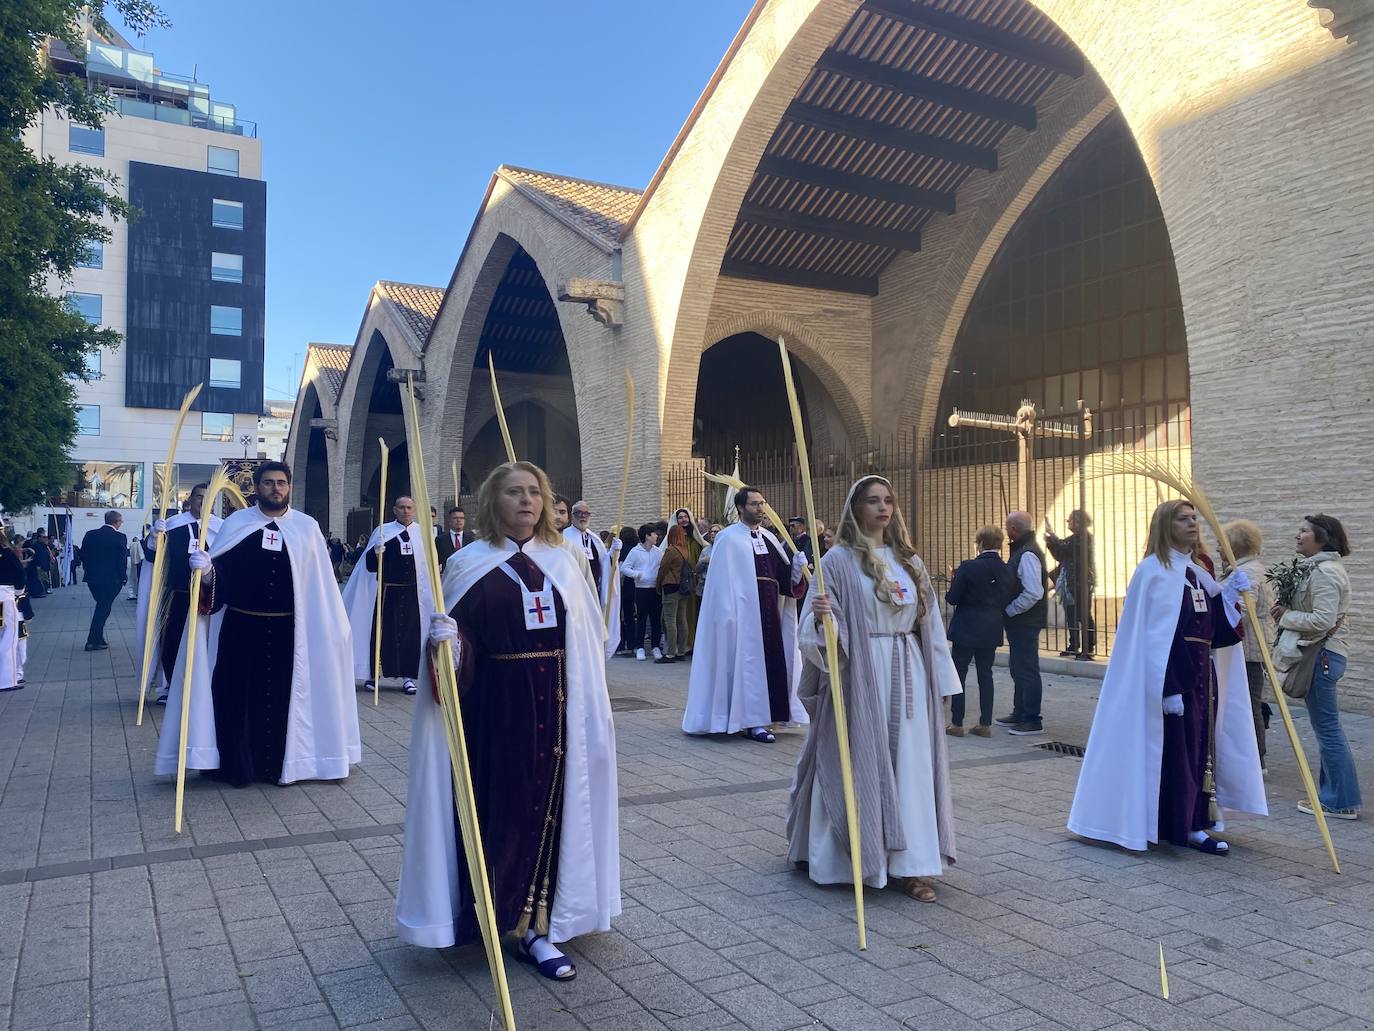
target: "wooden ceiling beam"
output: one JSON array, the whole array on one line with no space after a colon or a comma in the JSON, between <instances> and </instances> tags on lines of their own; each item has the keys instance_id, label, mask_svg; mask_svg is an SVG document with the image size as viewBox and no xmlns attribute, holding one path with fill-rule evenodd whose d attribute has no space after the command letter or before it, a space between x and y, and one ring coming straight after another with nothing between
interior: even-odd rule
<instances>
[{"instance_id":1,"label":"wooden ceiling beam","mask_svg":"<svg viewBox=\"0 0 1374 1031\"><path fill-rule=\"evenodd\" d=\"M889 67L847 54L827 51L816 64L817 68L857 81L917 97L996 121L1012 124L1028 130L1036 128L1036 112L1033 105L1003 100L961 87L956 86L916 73Z\"/></svg>"},{"instance_id":2,"label":"wooden ceiling beam","mask_svg":"<svg viewBox=\"0 0 1374 1031\"><path fill-rule=\"evenodd\" d=\"M1084 58L1077 50L1042 42L923 4L912 3L908 0L868 0L864 8L903 24L919 28L1036 66L1076 78L1081 77L1084 70Z\"/></svg>"},{"instance_id":3,"label":"wooden ceiling beam","mask_svg":"<svg viewBox=\"0 0 1374 1031\"><path fill-rule=\"evenodd\" d=\"M853 115L830 110L816 105L797 101L790 104L783 115L787 120L845 136L852 139L893 148L958 164L994 171L999 168L996 148L967 144Z\"/></svg>"},{"instance_id":4,"label":"wooden ceiling beam","mask_svg":"<svg viewBox=\"0 0 1374 1031\"><path fill-rule=\"evenodd\" d=\"M927 189L842 170L770 155L761 159L757 169L757 173L814 185L847 193L913 207L925 208L949 214L955 213L956 196L954 192Z\"/></svg>"},{"instance_id":5,"label":"wooden ceiling beam","mask_svg":"<svg viewBox=\"0 0 1374 1031\"><path fill-rule=\"evenodd\" d=\"M801 212L769 207L748 202L741 206L738 216L739 220L758 225L806 233L821 237L904 251L920 250L920 231L890 229L886 227L812 215Z\"/></svg>"},{"instance_id":6,"label":"wooden ceiling beam","mask_svg":"<svg viewBox=\"0 0 1374 1031\"><path fill-rule=\"evenodd\" d=\"M835 292L876 296L878 292L878 280L874 278L838 275L824 272L774 266L728 258L722 263L721 276L792 286L828 290Z\"/></svg>"}]
</instances>

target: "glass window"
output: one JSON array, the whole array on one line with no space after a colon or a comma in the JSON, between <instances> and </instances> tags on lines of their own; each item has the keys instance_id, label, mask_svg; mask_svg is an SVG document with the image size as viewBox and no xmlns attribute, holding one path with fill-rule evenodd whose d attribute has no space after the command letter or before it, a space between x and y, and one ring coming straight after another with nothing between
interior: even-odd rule
<instances>
[{"instance_id":1,"label":"glass window","mask_svg":"<svg viewBox=\"0 0 1374 1031\"><path fill-rule=\"evenodd\" d=\"M102 294L82 293L71 293L67 295L67 304L73 312L82 316L92 325L98 325L101 321L103 314L103 298Z\"/></svg>"},{"instance_id":2,"label":"glass window","mask_svg":"<svg viewBox=\"0 0 1374 1031\"><path fill-rule=\"evenodd\" d=\"M212 358L208 360L210 365L209 386L214 387L237 388L241 386L241 362L236 360L217 358Z\"/></svg>"},{"instance_id":3,"label":"glass window","mask_svg":"<svg viewBox=\"0 0 1374 1031\"><path fill-rule=\"evenodd\" d=\"M77 262L78 267L93 269L103 269L103 251L104 245L103 241L94 240L87 243L84 255Z\"/></svg>"},{"instance_id":4,"label":"glass window","mask_svg":"<svg viewBox=\"0 0 1374 1031\"><path fill-rule=\"evenodd\" d=\"M211 266L212 280L222 282L243 283L243 255L219 252L212 252Z\"/></svg>"},{"instance_id":5,"label":"glass window","mask_svg":"<svg viewBox=\"0 0 1374 1031\"><path fill-rule=\"evenodd\" d=\"M210 330L212 334L219 335L240 336L242 332L242 308L231 306L212 305L210 309Z\"/></svg>"},{"instance_id":6,"label":"glass window","mask_svg":"<svg viewBox=\"0 0 1374 1031\"><path fill-rule=\"evenodd\" d=\"M212 200L212 226L222 228L242 230L244 225L243 204L241 202L216 198Z\"/></svg>"},{"instance_id":7,"label":"glass window","mask_svg":"<svg viewBox=\"0 0 1374 1031\"><path fill-rule=\"evenodd\" d=\"M143 504L142 496L143 464L139 462L126 463L101 461L73 462L68 486L52 503L76 507L120 508L141 508Z\"/></svg>"},{"instance_id":8,"label":"glass window","mask_svg":"<svg viewBox=\"0 0 1374 1031\"><path fill-rule=\"evenodd\" d=\"M209 146L208 153L207 168L209 172L234 176L239 176L239 153L238 149Z\"/></svg>"},{"instance_id":9,"label":"glass window","mask_svg":"<svg viewBox=\"0 0 1374 1031\"><path fill-rule=\"evenodd\" d=\"M78 427L77 431L79 435L92 436L99 435L100 429L100 407L96 405L79 405L76 409Z\"/></svg>"},{"instance_id":10,"label":"glass window","mask_svg":"<svg viewBox=\"0 0 1374 1031\"><path fill-rule=\"evenodd\" d=\"M202 413L201 439L207 441L231 442L233 438L233 414L227 413L207 412Z\"/></svg>"},{"instance_id":11,"label":"glass window","mask_svg":"<svg viewBox=\"0 0 1374 1031\"><path fill-rule=\"evenodd\" d=\"M180 512L180 506L189 496L191 490L197 483L208 483L218 467L214 464L177 463L173 464L173 501L169 507ZM161 504L164 490L165 463L156 463L154 467L154 496L151 500L154 505Z\"/></svg>"},{"instance_id":12,"label":"glass window","mask_svg":"<svg viewBox=\"0 0 1374 1031\"><path fill-rule=\"evenodd\" d=\"M74 123L69 123L69 150L73 152L99 156L103 156L105 152L104 128L92 128Z\"/></svg>"},{"instance_id":13,"label":"glass window","mask_svg":"<svg viewBox=\"0 0 1374 1031\"><path fill-rule=\"evenodd\" d=\"M102 351L99 347L85 354L85 365L89 379L98 379L101 377L102 357Z\"/></svg>"}]
</instances>

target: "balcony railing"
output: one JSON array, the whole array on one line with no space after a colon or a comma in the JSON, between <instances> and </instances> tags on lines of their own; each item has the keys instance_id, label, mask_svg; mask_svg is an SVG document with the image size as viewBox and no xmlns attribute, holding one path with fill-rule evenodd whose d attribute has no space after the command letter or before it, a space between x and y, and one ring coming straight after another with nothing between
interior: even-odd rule
<instances>
[{"instance_id":1,"label":"balcony railing","mask_svg":"<svg viewBox=\"0 0 1374 1031\"><path fill-rule=\"evenodd\" d=\"M114 97L115 109L120 115L166 122L256 139L256 126L254 122L193 113L186 109L168 105L162 105L127 97Z\"/></svg>"}]
</instances>

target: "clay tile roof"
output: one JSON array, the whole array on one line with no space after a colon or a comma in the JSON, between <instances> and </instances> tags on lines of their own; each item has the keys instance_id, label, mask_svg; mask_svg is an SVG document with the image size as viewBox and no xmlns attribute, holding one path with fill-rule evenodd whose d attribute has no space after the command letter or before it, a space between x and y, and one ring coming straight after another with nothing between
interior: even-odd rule
<instances>
[{"instance_id":1,"label":"clay tile roof","mask_svg":"<svg viewBox=\"0 0 1374 1031\"><path fill-rule=\"evenodd\" d=\"M329 391L331 401L336 401L342 386L352 350L351 346L325 343L309 343L306 363L313 361Z\"/></svg>"},{"instance_id":2,"label":"clay tile roof","mask_svg":"<svg viewBox=\"0 0 1374 1031\"><path fill-rule=\"evenodd\" d=\"M398 307L408 328L414 333L419 347L423 348L444 296L445 289L437 287L383 280L377 283L378 288Z\"/></svg>"},{"instance_id":3,"label":"clay tile roof","mask_svg":"<svg viewBox=\"0 0 1374 1031\"><path fill-rule=\"evenodd\" d=\"M617 246L621 232L639 202L641 190L502 164L497 173L524 195L576 230L609 250Z\"/></svg>"}]
</instances>

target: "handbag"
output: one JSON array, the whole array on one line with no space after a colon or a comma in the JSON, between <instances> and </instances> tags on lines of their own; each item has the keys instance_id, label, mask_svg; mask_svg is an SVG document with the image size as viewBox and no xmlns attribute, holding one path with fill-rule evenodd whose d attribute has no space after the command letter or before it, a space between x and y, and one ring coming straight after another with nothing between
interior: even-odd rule
<instances>
[{"instance_id":1,"label":"handbag","mask_svg":"<svg viewBox=\"0 0 1374 1031\"><path fill-rule=\"evenodd\" d=\"M1340 628L1345 620L1343 614L1328 633L1302 650L1302 655L1299 661L1281 675L1281 688L1286 695L1295 699L1303 699L1309 694L1317 663L1326 643Z\"/></svg>"}]
</instances>

